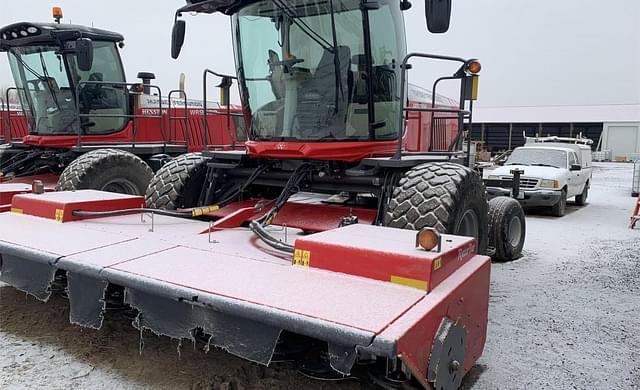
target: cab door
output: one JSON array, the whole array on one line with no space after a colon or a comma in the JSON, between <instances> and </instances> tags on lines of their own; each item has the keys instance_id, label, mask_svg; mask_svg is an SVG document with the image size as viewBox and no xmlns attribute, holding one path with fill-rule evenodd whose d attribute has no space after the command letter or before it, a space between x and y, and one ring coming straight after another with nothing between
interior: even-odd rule
<instances>
[{"instance_id":1,"label":"cab door","mask_svg":"<svg viewBox=\"0 0 640 390\"><path fill-rule=\"evenodd\" d=\"M582 191L582 187L585 181L585 176L582 171L582 169L578 170L571 170L572 167L580 165L576 153L572 151L568 153L568 165L569 169L568 190L568 197L572 197L581 193Z\"/></svg>"}]
</instances>

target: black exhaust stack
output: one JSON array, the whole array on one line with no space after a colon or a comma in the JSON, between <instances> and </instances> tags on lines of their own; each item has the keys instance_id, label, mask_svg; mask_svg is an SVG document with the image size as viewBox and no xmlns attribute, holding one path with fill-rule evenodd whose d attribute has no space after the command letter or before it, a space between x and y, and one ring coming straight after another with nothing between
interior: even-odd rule
<instances>
[{"instance_id":1,"label":"black exhaust stack","mask_svg":"<svg viewBox=\"0 0 640 390\"><path fill-rule=\"evenodd\" d=\"M150 95L150 90L151 80L155 80L155 74L150 72L139 72L137 75L138 78L142 79L143 89L143 94Z\"/></svg>"}]
</instances>

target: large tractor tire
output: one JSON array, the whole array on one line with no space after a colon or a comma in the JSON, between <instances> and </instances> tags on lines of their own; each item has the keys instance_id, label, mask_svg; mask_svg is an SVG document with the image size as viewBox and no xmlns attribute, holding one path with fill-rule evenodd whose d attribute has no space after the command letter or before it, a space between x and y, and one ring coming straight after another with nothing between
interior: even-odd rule
<instances>
[{"instance_id":1,"label":"large tractor tire","mask_svg":"<svg viewBox=\"0 0 640 390\"><path fill-rule=\"evenodd\" d=\"M180 156L170 161L157 171L151 180L146 193L146 201L147 207L158 209L173 210L180 208L190 208L196 206L205 180L207 169L205 160L200 153L188 153Z\"/></svg>"},{"instance_id":2,"label":"large tractor tire","mask_svg":"<svg viewBox=\"0 0 640 390\"><path fill-rule=\"evenodd\" d=\"M442 233L470 236L475 237L478 243L478 253L486 254L488 234L488 208L485 187L479 175L470 169L459 164L442 162L444 163L427 163L414 167L405 173L394 190L387 208L384 220L385 226L416 230L426 227L432 227Z\"/></svg>"},{"instance_id":3,"label":"large tractor tire","mask_svg":"<svg viewBox=\"0 0 640 390\"><path fill-rule=\"evenodd\" d=\"M504 196L499 196L490 200L488 205L489 207L488 228L489 232L488 239L488 251L494 260L504 262L514 260L520 257L524 246L526 229L525 216L523 209L519 202L512 198Z\"/></svg>"},{"instance_id":4,"label":"large tractor tire","mask_svg":"<svg viewBox=\"0 0 640 390\"><path fill-rule=\"evenodd\" d=\"M153 171L142 159L131 153L115 149L100 149L83 154L70 163L65 169L60 177L56 186L56 191L68 191L86 189L93 189L133 195L144 195L149 182L153 175Z\"/></svg>"}]
</instances>

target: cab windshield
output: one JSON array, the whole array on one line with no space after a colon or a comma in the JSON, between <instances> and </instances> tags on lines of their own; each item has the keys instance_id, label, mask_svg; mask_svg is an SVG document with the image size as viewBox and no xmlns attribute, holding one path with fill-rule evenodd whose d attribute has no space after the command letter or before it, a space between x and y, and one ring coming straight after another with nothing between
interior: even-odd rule
<instances>
[{"instance_id":1,"label":"cab windshield","mask_svg":"<svg viewBox=\"0 0 640 390\"><path fill-rule=\"evenodd\" d=\"M516 148L507 161L505 165L521 165L544 166L549 166L559 168L567 168L567 153L566 151L547 148Z\"/></svg>"},{"instance_id":2,"label":"cab windshield","mask_svg":"<svg viewBox=\"0 0 640 390\"><path fill-rule=\"evenodd\" d=\"M22 104L30 123L30 133L39 135L70 134L78 133L78 116L76 102L76 88L80 85L79 95L82 131L87 134L103 134L121 130L126 124L127 120L125 116L127 112L125 88L108 84L108 82L124 82L124 72L114 42L94 42L94 60L91 70L84 72L78 69L74 54L63 54L59 46L29 46L10 48L9 59L11 69ZM66 43L65 50L72 50L75 42ZM79 84L84 81L106 83L100 85L92 84Z\"/></svg>"},{"instance_id":3,"label":"cab windshield","mask_svg":"<svg viewBox=\"0 0 640 390\"><path fill-rule=\"evenodd\" d=\"M233 21L238 69L242 97L251 112L250 132L254 140L303 140L307 141L388 140L397 138L398 132L397 126L400 109L399 95L400 81L399 64L405 55L404 26L398 1L382 0L369 10L364 10L359 0L298 1L264 0L245 7L234 15Z\"/></svg>"}]
</instances>

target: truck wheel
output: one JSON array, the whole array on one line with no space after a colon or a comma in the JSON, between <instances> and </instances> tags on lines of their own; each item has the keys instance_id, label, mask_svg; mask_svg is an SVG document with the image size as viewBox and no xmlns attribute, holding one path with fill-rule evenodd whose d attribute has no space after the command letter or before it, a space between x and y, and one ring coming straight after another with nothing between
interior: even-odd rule
<instances>
[{"instance_id":1,"label":"truck wheel","mask_svg":"<svg viewBox=\"0 0 640 390\"><path fill-rule=\"evenodd\" d=\"M567 194L566 189L562 189L561 193L561 197L559 201L551 208L551 212L553 216L560 217L564 216L566 208L567 198Z\"/></svg>"},{"instance_id":2,"label":"truck wheel","mask_svg":"<svg viewBox=\"0 0 640 390\"><path fill-rule=\"evenodd\" d=\"M143 195L153 174L149 166L140 158L128 152L115 149L100 149L83 154L71 162L63 171L56 186L56 191L69 191L85 189L92 189L134 195Z\"/></svg>"},{"instance_id":3,"label":"truck wheel","mask_svg":"<svg viewBox=\"0 0 640 390\"><path fill-rule=\"evenodd\" d=\"M189 153L177 157L166 164L158 170L151 180L146 193L146 203L148 207L157 209L174 210L180 208L188 208L196 206L204 183L207 169L205 160L200 153Z\"/></svg>"},{"instance_id":4,"label":"truck wheel","mask_svg":"<svg viewBox=\"0 0 640 390\"><path fill-rule=\"evenodd\" d=\"M442 162L444 163L427 163L412 168L404 174L393 192L385 214L384 221L385 226L416 230L426 227L432 227L443 233L453 234L476 237L478 245L478 253L486 253L488 233L486 191L483 183L479 175L468 168L458 164Z\"/></svg>"},{"instance_id":5,"label":"truck wheel","mask_svg":"<svg viewBox=\"0 0 640 390\"><path fill-rule=\"evenodd\" d=\"M588 195L589 187L589 182L586 182L583 191L580 195L576 195L575 198L575 203L580 206L585 206Z\"/></svg>"},{"instance_id":6,"label":"truck wheel","mask_svg":"<svg viewBox=\"0 0 640 390\"><path fill-rule=\"evenodd\" d=\"M524 212L519 202L512 198L504 196L499 196L490 200L488 204L489 211L488 222L488 242L489 252L494 260L501 261L508 261L516 259L520 257L524 245L526 228Z\"/></svg>"}]
</instances>

